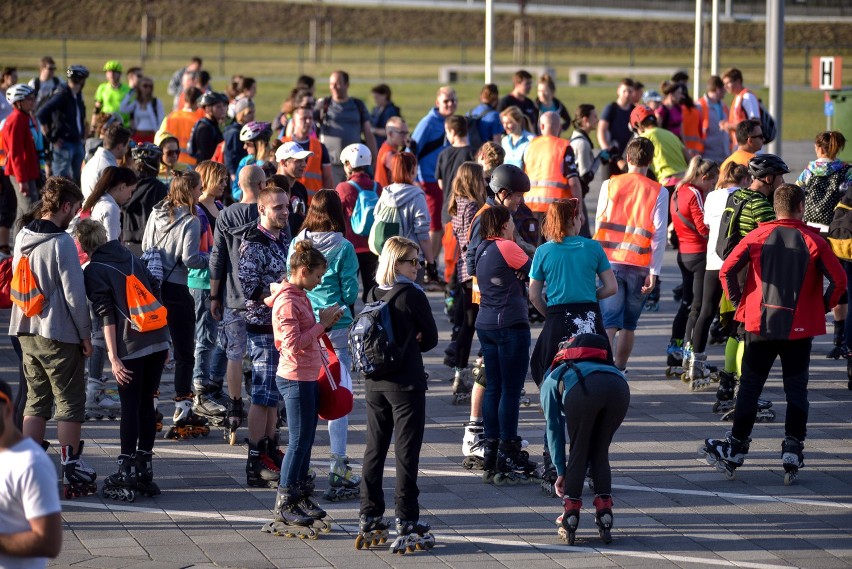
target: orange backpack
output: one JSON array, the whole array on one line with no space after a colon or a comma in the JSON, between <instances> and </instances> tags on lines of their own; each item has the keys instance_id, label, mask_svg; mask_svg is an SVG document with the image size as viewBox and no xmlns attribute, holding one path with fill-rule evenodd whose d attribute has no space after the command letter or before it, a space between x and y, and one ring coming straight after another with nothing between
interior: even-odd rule
<instances>
[{"instance_id":1,"label":"orange backpack","mask_svg":"<svg viewBox=\"0 0 852 569\"><path fill-rule=\"evenodd\" d=\"M108 267L125 276L125 289L129 314L125 314L119 309L122 314L130 323L133 329L140 332L148 332L160 329L167 325L167 310L156 298L133 272L133 258L131 258L131 274L125 274L114 266L96 262L91 262Z\"/></svg>"},{"instance_id":2,"label":"orange backpack","mask_svg":"<svg viewBox=\"0 0 852 569\"><path fill-rule=\"evenodd\" d=\"M29 261L27 256L22 256L14 270L11 283L11 299L22 311L25 317L32 317L41 313L47 305L47 301L40 288L37 280L30 267Z\"/></svg>"}]
</instances>

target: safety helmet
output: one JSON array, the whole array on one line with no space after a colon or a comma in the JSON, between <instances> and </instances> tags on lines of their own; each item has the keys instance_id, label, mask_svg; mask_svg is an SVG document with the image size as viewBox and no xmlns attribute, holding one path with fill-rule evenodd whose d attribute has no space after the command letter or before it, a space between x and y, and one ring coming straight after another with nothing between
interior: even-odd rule
<instances>
[{"instance_id":1,"label":"safety helmet","mask_svg":"<svg viewBox=\"0 0 852 569\"><path fill-rule=\"evenodd\" d=\"M10 105L21 101L34 94L34 89L25 84L16 84L7 89L6 94L6 99Z\"/></svg>"},{"instance_id":2,"label":"safety helmet","mask_svg":"<svg viewBox=\"0 0 852 569\"><path fill-rule=\"evenodd\" d=\"M122 73L123 69L122 64L117 60L108 60L104 65L103 70L104 72L109 71L117 72Z\"/></svg>"},{"instance_id":3,"label":"safety helmet","mask_svg":"<svg viewBox=\"0 0 852 569\"><path fill-rule=\"evenodd\" d=\"M772 175L782 175L790 172L789 168L783 160L776 155L770 154L755 155L748 163L748 172L753 178L758 179Z\"/></svg>"},{"instance_id":4,"label":"safety helmet","mask_svg":"<svg viewBox=\"0 0 852 569\"><path fill-rule=\"evenodd\" d=\"M368 166L372 165L372 155L370 149L365 145L360 143L356 143L348 146L343 149L340 155L340 162L345 164L347 161L352 168L356 168Z\"/></svg>"},{"instance_id":5,"label":"safety helmet","mask_svg":"<svg viewBox=\"0 0 852 569\"><path fill-rule=\"evenodd\" d=\"M525 193L530 191L530 181L528 176L519 167L509 164L502 164L493 170L489 184L489 187L495 195L503 190L513 193Z\"/></svg>"},{"instance_id":6,"label":"safety helmet","mask_svg":"<svg viewBox=\"0 0 852 569\"><path fill-rule=\"evenodd\" d=\"M228 99L224 94L213 91L208 91L203 94L200 98L198 102L198 107L204 107L213 106L220 103L228 105Z\"/></svg>"},{"instance_id":7,"label":"safety helmet","mask_svg":"<svg viewBox=\"0 0 852 569\"><path fill-rule=\"evenodd\" d=\"M154 172L158 172L161 159L163 153L159 146L148 142L147 142L136 145L131 151L131 156L134 161L142 164Z\"/></svg>"},{"instance_id":8,"label":"safety helmet","mask_svg":"<svg viewBox=\"0 0 852 569\"><path fill-rule=\"evenodd\" d=\"M270 137L272 132L270 122L251 121L243 126L240 131L239 138L241 142L247 142L259 139Z\"/></svg>"},{"instance_id":9,"label":"safety helmet","mask_svg":"<svg viewBox=\"0 0 852 569\"><path fill-rule=\"evenodd\" d=\"M630 115L629 122L630 126L635 128L638 125L644 122L647 118L651 117L655 117L654 111L649 107L645 105L639 105L634 108Z\"/></svg>"},{"instance_id":10,"label":"safety helmet","mask_svg":"<svg viewBox=\"0 0 852 569\"><path fill-rule=\"evenodd\" d=\"M67 78L71 79L76 81L83 80L89 77L89 69L82 65L71 65L66 71Z\"/></svg>"}]
</instances>

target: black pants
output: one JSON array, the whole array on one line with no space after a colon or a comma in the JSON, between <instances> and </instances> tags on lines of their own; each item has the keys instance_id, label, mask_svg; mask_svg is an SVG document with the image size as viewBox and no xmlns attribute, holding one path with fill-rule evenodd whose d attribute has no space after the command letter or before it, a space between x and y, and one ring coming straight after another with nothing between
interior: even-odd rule
<instances>
[{"instance_id":1,"label":"black pants","mask_svg":"<svg viewBox=\"0 0 852 569\"><path fill-rule=\"evenodd\" d=\"M457 368L466 368L469 362L470 355L473 338L475 334L475 324L479 309L479 305L472 302L472 280L462 284L458 289L461 293L460 297L461 305L461 309L456 311L455 323L458 327L458 332L455 341L455 363Z\"/></svg>"},{"instance_id":2,"label":"black pants","mask_svg":"<svg viewBox=\"0 0 852 569\"><path fill-rule=\"evenodd\" d=\"M688 325L691 318L691 312L695 310L696 302L700 308L704 285L704 274L706 266L706 254L684 254L677 252L677 263L682 275L683 290L681 302L672 324L671 339L691 340L692 328ZM697 319L697 312L695 318Z\"/></svg>"},{"instance_id":3,"label":"black pants","mask_svg":"<svg viewBox=\"0 0 852 569\"><path fill-rule=\"evenodd\" d=\"M366 446L362 471L360 514L379 517L385 513L385 501L382 487L384 466L392 436L395 432L396 479L395 488L395 516L403 520L419 520L420 513L418 499L420 491L417 485L419 462L425 427L425 391L399 391L385 392L367 391L365 397L367 408L367 429Z\"/></svg>"},{"instance_id":4,"label":"black pants","mask_svg":"<svg viewBox=\"0 0 852 569\"><path fill-rule=\"evenodd\" d=\"M787 405L785 424L785 435L793 437L800 441L805 440L809 407L807 388L809 377L809 366L812 338L807 338L796 340L771 340L746 331L739 391L735 410L732 436L740 440L745 440L750 436L756 418L758 397L761 393L775 359L780 356L782 367L783 384Z\"/></svg>"},{"instance_id":5,"label":"black pants","mask_svg":"<svg viewBox=\"0 0 852 569\"><path fill-rule=\"evenodd\" d=\"M363 303L367 303L367 294L376 284L375 278L378 265L378 257L371 252L356 253L359 266L359 270L361 278L363 289L361 297Z\"/></svg>"},{"instance_id":6,"label":"black pants","mask_svg":"<svg viewBox=\"0 0 852 569\"><path fill-rule=\"evenodd\" d=\"M195 320L194 301L187 286L164 281L162 288L163 304L168 312L168 324L170 332L175 363L174 381L176 397L192 396L192 378L195 361L194 355L195 333Z\"/></svg>"},{"instance_id":7,"label":"black pants","mask_svg":"<svg viewBox=\"0 0 852 569\"><path fill-rule=\"evenodd\" d=\"M120 437L121 447L121 454L130 455L138 449L150 452L153 448L156 433L153 403L154 394L159 388L161 376L168 352L164 350L138 358L121 360L131 374L131 382L126 385L119 384L119 395L121 403Z\"/></svg>"},{"instance_id":8,"label":"black pants","mask_svg":"<svg viewBox=\"0 0 852 569\"><path fill-rule=\"evenodd\" d=\"M611 470L608 452L613 436L625 418L630 399L630 390L626 381L620 377L611 373L597 371L586 376L584 382L576 385L569 391L564 400L565 415L571 444L563 488L566 496L573 498L581 498L587 464L591 461L591 473L594 483L596 494L611 494L612 485Z\"/></svg>"},{"instance_id":9,"label":"black pants","mask_svg":"<svg viewBox=\"0 0 852 569\"><path fill-rule=\"evenodd\" d=\"M711 270L704 273L702 298L698 313L692 331L691 338L694 353L705 353L710 328L713 320L718 310L723 291L719 276L720 270ZM690 314L690 320L692 320L692 315L695 311L693 306L693 310Z\"/></svg>"}]
</instances>

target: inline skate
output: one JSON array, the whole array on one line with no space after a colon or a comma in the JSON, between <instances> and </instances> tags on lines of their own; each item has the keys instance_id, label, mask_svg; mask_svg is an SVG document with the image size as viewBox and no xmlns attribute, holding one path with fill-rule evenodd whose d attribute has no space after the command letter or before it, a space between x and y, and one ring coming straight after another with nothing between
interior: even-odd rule
<instances>
[{"instance_id":1,"label":"inline skate","mask_svg":"<svg viewBox=\"0 0 852 569\"><path fill-rule=\"evenodd\" d=\"M122 454L118 456L118 470L116 473L106 477L103 482L102 489L103 496L110 499L129 502L135 501L136 495L136 480L133 471L133 460L131 456Z\"/></svg>"},{"instance_id":2,"label":"inline skate","mask_svg":"<svg viewBox=\"0 0 852 569\"><path fill-rule=\"evenodd\" d=\"M471 373L473 377L474 382L484 386L486 382L486 376L484 360L483 356L479 355L476 359L473 366Z\"/></svg>"},{"instance_id":3,"label":"inline skate","mask_svg":"<svg viewBox=\"0 0 852 569\"><path fill-rule=\"evenodd\" d=\"M467 381L467 377L469 373L466 368L455 368L452 386L453 399L452 404L455 405L461 404L470 400L472 387Z\"/></svg>"},{"instance_id":4,"label":"inline skate","mask_svg":"<svg viewBox=\"0 0 852 569\"><path fill-rule=\"evenodd\" d=\"M833 347L826 356L827 359L833 359L837 360L843 358L850 358L850 350L847 344L845 336L845 320L834 321L834 330Z\"/></svg>"},{"instance_id":5,"label":"inline skate","mask_svg":"<svg viewBox=\"0 0 852 569\"><path fill-rule=\"evenodd\" d=\"M241 426L244 415L243 398L230 398L227 411L225 436L231 446L236 445L236 435L237 429Z\"/></svg>"},{"instance_id":6,"label":"inline skate","mask_svg":"<svg viewBox=\"0 0 852 569\"><path fill-rule=\"evenodd\" d=\"M499 441L496 439L487 439L483 438L481 441L481 445L483 450L483 472L482 479L484 483L493 484L497 471L497 462Z\"/></svg>"},{"instance_id":7,"label":"inline skate","mask_svg":"<svg viewBox=\"0 0 852 569\"><path fill-rule=\"evenodd\" d=\"M557 524L559 525L558 532L559 537L569 545L574 546L576 533L579 524L579 520L582 504L582 500L565 497L563 501L564 507L563 514L557 518Z\"/></svg>"},{"instance_id":8,"label":"inline skate","mask_svg":"<svg viewBox=\"0 0 852 569\"><path fill-rule=\"evenodd\" d=\"M320 507L318 503L313 499L313 495L315 487L313 480L307 479L299 483L299 489L300 495L298 503L299 508L309 517L313 519L313 528L318 531L324 533L329 533L331 530L331 524L324 519L328 516L326 511Z\"/></svg>"},{"instance_id":9,"label":"inline skate","mask_svg":"<svg viewBox=\"0 0 852 569\"><path fill-rule=\"evenodd\" d=\"M497 457L497 471L493 478L493 484L498 485L512 485L531 482L537 466L536 463L530 461L528 452L522 449L522 441L519 436L499 443Z\"/></svg>"},{"instance_id":10,"label":"inline skate","mask_svg":"<svg viewBox=\"0 0 852 569\"><path fill-rule=\"evenodd\" d=\"M84 445L84 441L80 440L76 454L71 445L63 445L60 450L62 473L64 479L63 494L65 499L67 499L94 494L97 490L96 480L97 474L95 470L87 465L81 457Z\"/></svg>"},{"instance_id":11,"label":"inline skate","mask_svg":"<svg viewBox=\"0 0 852 569\"><path fill-rule=\"evenodd\" d=\"M665 375L668 378L680 377L683 373L684 351L683 340L671 339L669 345L666 350L667 360Z\"/></svg>"},{"instance_id":12,"label":"inline skate","mask_svg":"<svg viewBox=\"0 0 852 569\"><path fill-rule=\"evenodd\" d=\"M383 520L382 516L368 516L361 514L359 521L359 529L355 541L355 549L360 550L363 548L368 549L377 545L386 543L389 537L389 524Z\"/></svg>"},{"instance_id":13,"label":"inline skate","mask_svg":"<svg viewBox=\"0 0 852 569\"><path fill-rule=\"evenodd\" d=\"M332 454L330 462L329 479L329 487L322 497L329 502L335 502L359 497L361 476L355 474L349 464L349 458L343 455L336 455Z\"/></svg>"},{"instance_id":14,"label":"inline skate","mask_svg":"<svg viewBox=\"0 0 852 569\"><path fill-rule=\"evenodd\" d=\"M610 495L601 494L596 496L593 502L596 509L595 516L595 522L598 527L599 534L604 543L608 544L612 542L611 531L613 524L613 517L612 508L613 502Z\"/></svg>"},{"instance_id":15,"label":"inline skate","mask_svg":"<svg viewBox=\"0 0 852 569\"><path fill-rule=\"evenodd\" d=\"M400 555L413 552L417 550L428 550L433 548L435 544L435 537L430 533L431 527L429 524L417 521L402 520L396 517L396 528L397 536L390 546L390 551Z\"/></svg>"},{"instance_id":16,"label":"inline skate","mask_svg":"<svg viewBox=\"0 0 852 569\"><path fill-rule=\"evenodd\" d=\"M702 456L703 455L709 465L714 466L723 473L728 480L735 480L735 469L743 465L745 457L748 452L751 439L741 441L733 437L729 431L724 439L705 439L704 445L698 449Z\"/></svg>"},{"instance_id":17,"label":"inline skate","mask_svg":"<svg viewBox=\"0 0 852 569\"><path fill-rule=\"evenodd\" d=\"M689 384L691 391L698 391L711 384L711 382L720 380L718 372L715 367L706 365L706 353L694 353L690 347L688 358L688 365L682 377L682 381Z\"/></svg>"},{"instance_id":18,"label":"inline skate","mask_svg":"<svg viewBox=\"0 0 852 569\"><path fill-rule=\"evenodd\" d=\"M104 420L102 419L115 420L120 414L121 408L121 404L119 399L112 396L106 391L106 380L103 378L89 378L86 385L86 392L85 415L86 420Z\"/></svg>"},{"instance_id":19,"label":"inline skate","mask_svg":"<svg viewBox=\"0 0 852 569\"><path fill-rule=\"evenodd\" d=\"M550 497L556 496L555 487L555 482L557 478L557 473L556 468L552 461L549 450L546 446L543 455L543 463L537 468L536 477L541 478L541 488L543 493Z\"/></svg>"},{"instance_id":20,"label":"inline skate","mask_svg":"<svg viewBox=\"0 0 852 569\"><path fill-rule=\"evenodd\" d=\"M153 480L153 476L152 453L148 451L137 450L133 457L135 469L136 489L139 493L143 494L149 497L160 495L161 491L159 487Z\"/></svg>"},{"instance_id":21,"label":"inline skate","mask_svg":"<svg viewBox=\"0 0 852 569\"><path fill-rule=\"evenodd\" d=\"M261 452L266 454L270 458L272 462L279 471L282 466L285 454L280 448L278 441L278 435L272 437L267 437L263 439L258 443L260 447Z\"/></svg>"},{"instance_id":22,"label":"inline skate","mask_svg":"<svg viewBox=\"0 0 852 569\"><path fill-rule=\"evenodd\" d=\"M728 334L722 326L718 314L717 314L711 324L708 337L708 343L711 345L723 345L727 344Z\"/></svg>"},{"instance_id":23,"label":"inline skate","mask_svg":"<svg viewBox=\"0 0 852 569\"><path fill-rule=\"evenodd\" d=\"M465 428L465 432L462 445L462 451L464 456L463 467L469 470L483 470L484 447L482 442L484 437L484 429L482 421L471 421L464 424Z\"/></svg>"},{"instance_id":24,"label":"inline skate","mask_svg":"<svg viewBox=\"0 0 852 569\"><path fill-rule=\"evenodd\" d=\"M208 392L205 387L197 391L193 399L192 411L196 414L207 419L210 425L218 427L227 425L227 415L228 409L213 397L212 392Z\"/></svg>"},{"instance_id":25,"label":"inline skate","mask_svg":"<svg viewBox=\"0 0 852 569\"><path fill-rule=\"evenodd\" d=\"M782 464L785 472L784 477L784 485L790 485L797 478L799 469L805 466L804 461L803 452L804 444L793 437L787 436L782 443Z\"/></svg>"},{"instance_id":26,"label":"inline skate","mask_svg":"<svg viewBox=\"0 0 852 569\"><path fill-rule=\"evenodd\" d=\"M529 407L531 404L531 399L526 394L526 390L522 388L520 393L519 406Z\"/></svg>"},{"instance_id":27,"label":"inline skate","mask_svg":"<svg viewBox=\"0 0 852 569\"><path fill-rule=\"evenodd\" d=\"M298 488L292 488L278 487L275 505L273 512L275 514L274 519L263 526L260 531L278 536L314 539L318 539L318 533L313 527L314 519L305 514L298 504L300 497Z\"/></svg>"},{"instance_id":28,"label":"inline skate","mask_svg":"<svg viewBox=\"0 0 852 569\"><path fill-rule=\"evenodd\" d=\"M169 439L185 440L191 437L208 436L210 431L206 418L200 417L192 411L192 396L184 396L182 397L175 397L175 409L173 417L173 425L163 437Z\"/></svg>"},{"instance_id":29,"label":"inline skate","mask_svg":"<svg viewBox=\"0 0 852 569\"><path fill-rule=\"evenodd\" d=\"M722 414L721 421L733 421L738 388L736 376L732 373L723 370L719 375L720 383L717 392L717 399L712 408L713 412ZM774 405L771 401L759 398L756 422L772 422L776 417L776 412L770 408Z\"/></svg>"},{"instance_id":30,"label":"inline skate","mask_svg":"<svg viewBox=\"0 0 852 569\"><path fill-rule=\"evenodd\" d=\"M652 312L658 312L659 310L660 294L661 280L657 278L654 289L650 292L643 307L645 311Z\"/></svg>"},{"instance_id":31,"label":"inline skate","mask_svg":"<svg viewBox=\"0 0 852 569\"><path fill-rule=\"evenodd\" d=\"M246 471L246 482L249 487L262 487L275 488L278 486L280 477L280 470L266 452L265 444L266 438L257 443L253 443L247 439L248 447L248 456L245 469Z\"/></svg>"}]
</instances>

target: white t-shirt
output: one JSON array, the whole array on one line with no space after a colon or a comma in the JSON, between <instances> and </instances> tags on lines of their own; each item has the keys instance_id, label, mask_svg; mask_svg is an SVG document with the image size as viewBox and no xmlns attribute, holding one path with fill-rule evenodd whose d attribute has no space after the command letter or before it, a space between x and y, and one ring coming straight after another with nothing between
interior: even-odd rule
<instances>
[{"instance_id":1,"label":"white t-shirt","mask_svg":"<svg viewBox=\"0 0 852 569\"><path fill-rule=\"evenodd\" d=\"M30 438L25 438L10 449L0 452L0 535L30 531L29 520L55 513L61 512L56 469L42 448ZM12 557L0 554L0 566L4 569L40 569L47 566L48 558L28 558Z\"/></svg>"},{"instance_id":2,"label":"white t-shirt","mask_svg":"<svg viewBox=\"0 0 852 569\"><path fill-rule=\"evenodd\" d=\"M706 196L704 204L704 222L709 228L708 247L707 251L706 266L706 271L717 271L721 269L723 261L716 253L716 244L720 229L721 218L725 208L729 195L735 191L737 187L718 189L713 190Z\"/></svg>"},{"instance_id":3,"label":"white t-shirt","mask_svg":"<svg viewBox=\"0 0 852 569\"><path fill-rule=\"evenodd\" d=\"M120 238L121 230L120 208L117 203L111 195L108 193L102 196L94 206L91 213L91 219L97 221L103 225L107 233L107 240L116 240Z\"/></svg>"},{"instance_id":4,"label":"white t-shirt","mask_svg":"<svg viewBox=\"0 0 852 569\"><path fill-rule=\"evenodd\" d=\"M104 169L110 166L117 166L117 161L115 156L112 152L101 147L99 147L90 161L86 163L81 172L81 189L85 199L92 193L92 192Z\"/></svg>"}]
</instances>

